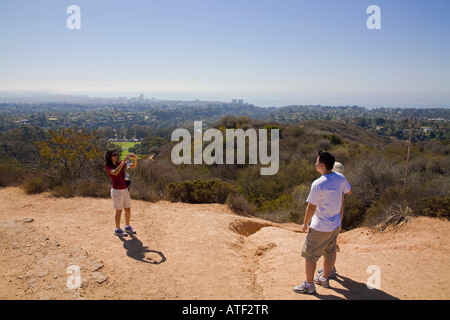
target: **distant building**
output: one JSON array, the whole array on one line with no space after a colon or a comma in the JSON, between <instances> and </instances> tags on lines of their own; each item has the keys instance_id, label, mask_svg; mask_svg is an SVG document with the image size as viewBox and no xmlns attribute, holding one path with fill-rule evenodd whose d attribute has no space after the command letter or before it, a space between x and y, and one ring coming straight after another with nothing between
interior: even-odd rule
<instances>
[{"instance_id":1,"label":"distant building","mask_svg":"<svg viewBox=\"0 0 450 320\"><path fill-rule=\"evenodd\" d=\"M140 94L140 100L144 100L144 94Z\"/></svg>"},{"instance_id":2,"label":"distant building","mask_svg":"<svg viewBox=\"0 0 450 320\"><path fill-rule=\"evenodd\" d=\"M21 120L15 121L21 124L22 125L30 125L30 123L28 119L23 119Z\"/></svg>"}]
</instances>

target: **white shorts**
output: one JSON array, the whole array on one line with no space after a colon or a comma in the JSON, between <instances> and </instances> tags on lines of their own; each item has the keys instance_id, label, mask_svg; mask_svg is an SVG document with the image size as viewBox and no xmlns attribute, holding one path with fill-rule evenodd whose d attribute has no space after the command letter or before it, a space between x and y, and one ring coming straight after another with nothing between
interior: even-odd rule
<instances>
[{"instance_id":1,"label":"white shorts","mask_svg":"<svg viewBox=\"0 0 450 320\"><path fill-rule=\"evenodd\" d=\"M130 208L131 206L131 200L130 195L128 189L113 189L112 187L111 192L111 197L113 201L113 205L116 210L122 210L125 208Z\"/></svg>"}]
</instances>

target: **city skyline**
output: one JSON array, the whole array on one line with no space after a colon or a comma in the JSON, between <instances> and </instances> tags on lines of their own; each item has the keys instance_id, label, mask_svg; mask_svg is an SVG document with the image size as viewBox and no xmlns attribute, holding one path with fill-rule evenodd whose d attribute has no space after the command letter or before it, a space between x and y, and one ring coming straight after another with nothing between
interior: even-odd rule
<instances>
[{"instance_id":1,"label":"city skyline","mask_svg":"<svg viewBox=\"0 0 450 320\"><path fill-rule=\"evenodd\" d=\"M143 95L160 99L231 101L236 98L260 106L280 106L292 104L315 105L356 105L367 107L450 107L450 23L447 18L450 6L446 0L419 1L353 0L342 2L327 0L314 1L274 0L250 1L223 0L109 1L1 0L0 7L0 91L47 91L57 93L112 97ZM378 5L381 14L380 29L370 30L366 24L371 15L367 10L370 5ZM66 11L73 4L80 8L80 29L68 29L68 20L72 14Z\"/></svg>"}]
</instances>

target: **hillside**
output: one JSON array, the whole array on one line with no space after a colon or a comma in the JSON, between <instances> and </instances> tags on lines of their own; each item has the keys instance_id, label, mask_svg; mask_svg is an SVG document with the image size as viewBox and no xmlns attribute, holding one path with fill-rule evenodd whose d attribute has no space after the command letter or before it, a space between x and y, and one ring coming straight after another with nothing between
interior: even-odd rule
<instances>
[{"instance_id":1,"label":"hillside","mask_svg":"<svg viewBox=\"0 0 450 320\"><path fill-rule=\"evenodd\" d=\"M421 217L375 233L362 227L342 234L339 239L340 250L337 261L338 279L330 282L331 289L317 288L318 294L311 296L300 295L293 292L291 287L304 281L304 261L300 254L305 234L299 233L298 225L276 224L253 218L238 216L221 204L196 205L179 203L134 201L132 208L132 225L138 231L137 235L122 240L113 235L113 211L110 199L80 198L53 198L46 194L27 196L18 188L2 188L0 192L0 255L0 299L276 299L290 300L317 299L450 299L449 282L450 222ZM69 289L67 268L72 265L79 265L81 273L81 289ZM365 284L370 275L367 270L372 264L380 267L380 289L369 290Z\"/></svg>"}]
</instances>

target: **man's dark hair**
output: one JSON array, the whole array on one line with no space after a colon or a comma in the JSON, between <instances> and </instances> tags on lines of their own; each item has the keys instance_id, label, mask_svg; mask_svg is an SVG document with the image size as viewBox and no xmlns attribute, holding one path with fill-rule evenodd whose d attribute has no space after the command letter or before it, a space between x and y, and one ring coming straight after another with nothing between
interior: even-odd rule
<instances>
[{"instance_id":1,"label":"man's dark hair","mask_svg":"<svg viewBox=\"0 0 450 320\"><path fill-rule=\"evenodd\" d=\"M328 171L330 171L332 170L335 163L335 158L331 153L322 151L319 151L319 163L323 163Z\"/></svg>"}]
</instances>

